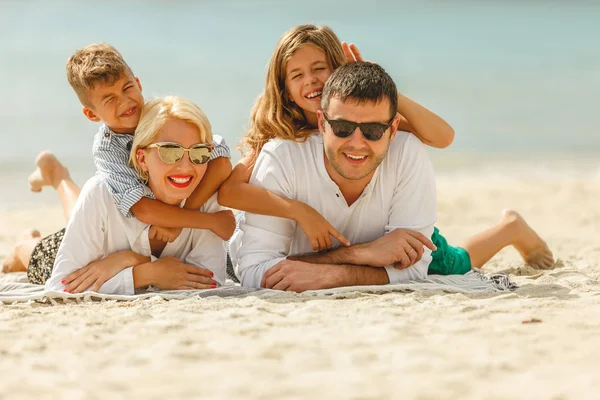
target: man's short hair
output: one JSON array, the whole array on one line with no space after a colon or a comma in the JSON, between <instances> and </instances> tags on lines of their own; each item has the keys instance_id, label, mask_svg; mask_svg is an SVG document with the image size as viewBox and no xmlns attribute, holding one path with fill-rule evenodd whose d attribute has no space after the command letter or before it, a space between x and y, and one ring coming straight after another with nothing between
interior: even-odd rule
<instances>
[{"instance_id":1,"label":"man's short hair","mask_svg":"<svg viewBox=\"0 0 600 400\"><path fill-rule=\"evenodd\" d=\"M390 100L390 119L397 113L398 94L396 86L393 80L382 67L376 64L367 62L351 62L341 66L330 76L325 85L323 90L321 104L323 110L327 111L331 98L339 98L344 103L348 98L359 103L370 102L378 103L386 98Z\"/></svg>"},{"instance_id":2,"label":"man's short hair","mask_svg":"<svg viewBox=\"0 0 600 400\"><path fill-rule=\"evenodd\" d=\"M68 59L66 67L67 78L69 83L77 95L82 104L89 106L88 94L99 83L112 85L124 75L128 74L133 77L133 73L119 52L113 47L106 43L97 43L78 50Z\"/></svg>"}]
</instances>

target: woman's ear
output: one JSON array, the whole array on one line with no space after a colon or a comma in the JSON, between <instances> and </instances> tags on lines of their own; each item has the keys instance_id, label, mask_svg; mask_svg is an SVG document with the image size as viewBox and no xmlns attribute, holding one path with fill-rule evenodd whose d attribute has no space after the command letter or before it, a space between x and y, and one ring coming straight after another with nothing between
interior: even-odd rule
<instances>
[{"instance_id":1,"label":"woman's ear","mask_svg":"<svg viewBox=\"0 0 600 400\"><path fill-rule=\"evenodd\" d=\"M148 167L145 158L145 151L142 149L138 149L136 152L136 157L139 165L142 170L143 171L147 173L148 171Z\"/></svg>"}]
</instances>

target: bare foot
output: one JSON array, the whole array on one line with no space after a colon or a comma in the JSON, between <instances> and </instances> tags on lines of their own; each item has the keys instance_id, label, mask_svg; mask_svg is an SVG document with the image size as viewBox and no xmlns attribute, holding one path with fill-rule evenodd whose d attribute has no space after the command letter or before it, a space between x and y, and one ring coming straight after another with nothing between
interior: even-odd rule
<instances>
[{"instance_id":1,"label":"bare foot","mask_svg":"<svg viewBox=\"0 0 600 400\"><path fill-rule=\"evenodd\" d=\"M29 176L29 183L31 191L36 192L41 192L43 186L53 186L55 189L63 179L69 178L68 170L60 163L53 153L46 151L40 153L36 159L36 170Z\"/></svg>"},{"instance_id":2,"label":"bare foot","mask_svg":"<svg viewBox=\"0 0 600 400\"><path fill-rule=\"evenodd\" d=\"M21 272L26 271L26 266L24 266L17 255L18 249L18 245L10 252L6 258L3 263L2 270L3 273L17 272Z\"/></svg>"},{"instance_id":3,"label":"bare foot","mask_svg":"<svg viewBox=\"0 0 600 400\"><path fill-rule=\"evenodd\" d=\"M555 263L552 253L544 240L531 228L520 214L512 210L505 210L504 213L503 223L509 225L514 232L515 238L514 246L519 252L526 263L533 267L541 269L550 269Z\"/></svg>"},{"instance_id":4,"label":"bare foot","mask_svg":"<svg viewBox=\"0 0 600 400\"><path fill-rule=\"evenodd\" d=\"M41 238L40 231L33 229L26 230L21 236L20 240L5 260L2 267L2 272L6 273L13 272L23 272L27 271L27 265L24 264L23 258L21 253L25 251L29 252L29 258L34 246L38 243Z\"/></svg>"},{"instance_id":5,"label":"bare foot","mask_svg":"<svg viewBox=\"0 0 600 400\"><path fill-rule=\"evenodd\" d=\"M28 229L23 232L20 238L20 239L25 240L31 239L34 238L41 238L41 235L39 231L35 229Z\"/></svg>"}]
</instances>

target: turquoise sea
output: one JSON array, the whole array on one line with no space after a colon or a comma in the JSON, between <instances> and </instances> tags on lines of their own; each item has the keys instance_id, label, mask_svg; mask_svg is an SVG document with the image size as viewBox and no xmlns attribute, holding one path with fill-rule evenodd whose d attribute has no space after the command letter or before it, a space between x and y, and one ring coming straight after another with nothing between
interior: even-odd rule
<instances>
[{"instance_id":1,"label":"turquoise sea","mask_svg":"<svg viewBox=\"0 0 600 400\"><path fill-rule=\"evenodd\" d=\"M402 92L442 115L457 131L455 143L447 150L431 152L441 174L456 169L485 168L491 165L529 165L539 169L559 162L563 171L580 164L597 172L600 147L598 100L600 93L600 3L579 1L471 1L467 0L407 1L382 0L230 1L81 1L12 0L0 2L0 123L3 129L0 156L0 206L51 201L51 194L39 196L28 194L26 178L38 151L51 148L67 165L78 182L83 183L94 172L91 156L92 138L98 128L83 117L80 104L65 80L65 61L75 49L94 42L107 41L119 49L142 82L146 99L154 95L175 94L193 99L207 112L216 133L222 134L233 148L244 133L252 104L264 86L265 67L279 37L292 26L304 23L329 24L341 39L356 43L367 59L378 62L390 72Z\"/></svg>"}]
</instances>

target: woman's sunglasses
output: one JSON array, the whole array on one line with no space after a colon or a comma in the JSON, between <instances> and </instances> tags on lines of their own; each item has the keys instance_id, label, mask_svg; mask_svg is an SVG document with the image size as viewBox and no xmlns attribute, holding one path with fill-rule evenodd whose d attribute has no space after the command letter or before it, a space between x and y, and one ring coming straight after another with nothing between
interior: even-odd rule
<instances>
[{"instance_id":1,"label":"woman's sunglasses","mask_svg":"<svg viewBox=\"0 0 600 400\"><path fill-rule=\"evenodd\" d=\"M364 138L370 141L377 141L381 139L386 130L390 127L393 122L395 115L394 115L387 124L375 122L363 123L358 123L350 121L338 119L339 120L331 120L323 111L323 115L325 119L331 127L334 135L340 138L347 138L351 136L358 126Z\"/></svg>"},{"instance_id":2,"label":"woman's sunglasses","mask_svg":"<svg viewBox=\"0 0 600 400\"><path fill-rule=\"evenodd\" d=\"M146 146L146 148L157 148L160 160L166 164L172 165L178 163L183 157L187 150L191 162L197 165L203 164L209 161L214 146L209 144L196 144L187 149L178 143L168 142L160 142Z\"/></svg>"}]
</instances>

